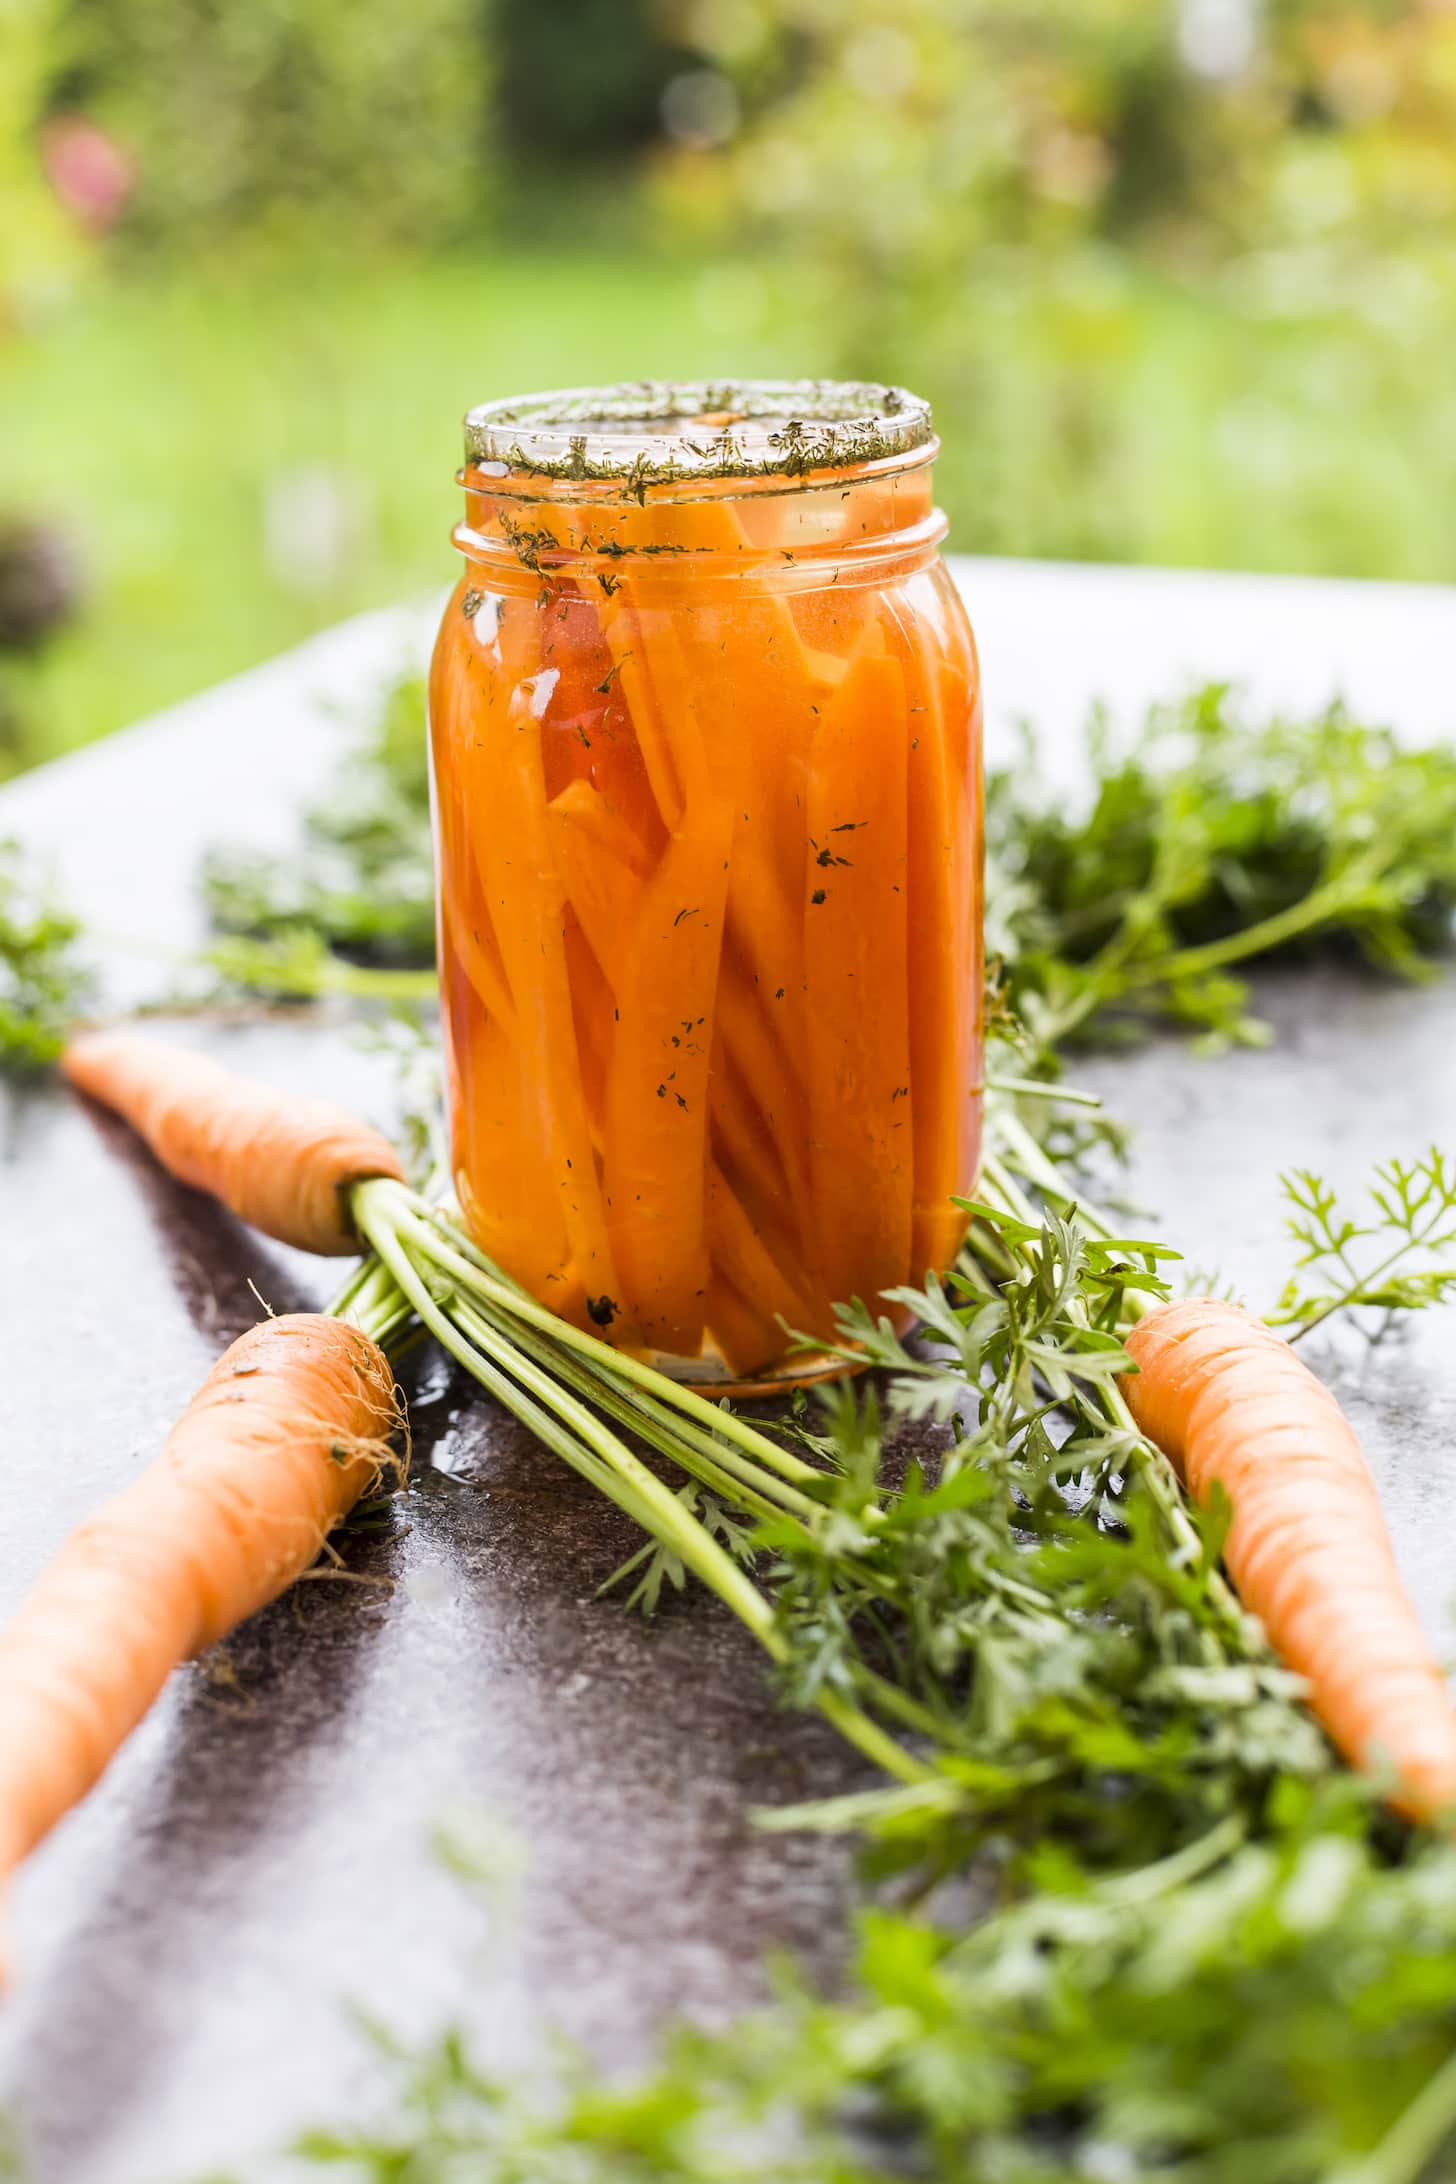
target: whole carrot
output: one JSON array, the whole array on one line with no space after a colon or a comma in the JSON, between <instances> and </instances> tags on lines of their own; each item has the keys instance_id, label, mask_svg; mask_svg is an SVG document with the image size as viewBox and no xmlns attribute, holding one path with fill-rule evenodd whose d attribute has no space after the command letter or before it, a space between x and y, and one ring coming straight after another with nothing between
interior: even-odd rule
<instances>
[{"instance_id":1,"label":"whole carrot","mask_svg":"<svg viewBox=\"0 0 1456 2184\"><path fill-rule=\"evenodd\" d=\"M271 1601L313 1563L333 1527L382 1474L397 1416L393 1378L383 1354L362 1331L326 1316L300 1313L263 1322L236 1341L212 1369L149 1469L72 1534L0 1637L0 1885L57 1821L86 1794L157 1697L172 1670Z\"/></svg>"},{"instance_id":2,"label":"whole carrot","mask_svg":"<svg viewBox=\"0 0 1456 2184\"><path fill-rule=\"evenodd\" d=\"M1188 1299L1157 1307L1127 1336L1126 1347L1140 1369L1121 1383L1136 1424L1167 1454L1200 1504L1221 1485L1233 1506L1224 1559L1243 1600L1260 1618L1276 1651L1308 1681L1310 1704L1336 1746L1357 1767L1395 1777L1395 1803L1415 1818L1430 1819L1456 1810L1456 1719L1441 1671L1400 1580L1375 1487L1356 1437L1335 1399L1282 1338L1240 1308L1216 1299Z\"/></svg>"},{"instance_id":3,"label":"whole carrot","mask_svg":"<svg viewBox=\"0 0 1456 2184\"><path fill-rule=\"evenodd\" d=\"M283 1242L324 1255L348 1255L360 1249L344 1204L347 1185L367 1175L404 1176L398 1154L386 1139L339 1106L284 1094L233 1075L198 1054L123 1030L80 1034L65 1049L60 1066L74 1085L121 1115L142 1136L161 1163L177 1178L218 1198L244 1221Z\"/></svg>"}]
</instances>

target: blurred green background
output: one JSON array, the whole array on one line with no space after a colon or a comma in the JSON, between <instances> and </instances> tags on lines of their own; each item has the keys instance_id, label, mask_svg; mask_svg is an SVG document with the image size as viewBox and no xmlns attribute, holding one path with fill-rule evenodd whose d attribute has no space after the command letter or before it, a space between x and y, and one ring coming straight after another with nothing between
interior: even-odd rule
<instances>
[{"instance_id":1,"label":"blurred green background","mask_svg":"<svg viewBox=\"0 0 1456 2184\"><path fill-rule=\"evenodd\" d=\"M908 381L937 402L954 543L965 550L1442 579L1456 568L1456 0L410 0L0 0L0 773L54 755L223 676L350 612L447 581L460 411L488 395L600 378L707 372L859 373Z\"/></svg>"}]
</instances>

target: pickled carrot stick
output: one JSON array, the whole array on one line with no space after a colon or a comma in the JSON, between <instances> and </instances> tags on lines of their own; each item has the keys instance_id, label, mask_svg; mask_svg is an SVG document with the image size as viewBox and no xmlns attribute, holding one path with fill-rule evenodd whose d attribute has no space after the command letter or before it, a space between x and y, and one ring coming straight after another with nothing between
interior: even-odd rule
<instances>
[{"instance_id":1,"label":"pickled carrot stick","mask_svg":"<svg viewBox=\"0 0 1456 2184\"><path fill-rule=\"evenodd\" d=\"M784 1330L755 1304L748 1301L719 1269L712 1269L706 1300L706 1324L710 1339L734 1377L749 1377L772 1362L783 1348Z\"/></svg>"},{"instance_id":2,"label":"pickled carrot stick","mask_svg":"<svg viewBox=\"0 0 1456 2184\"><path fill-rule=\"evenodd\" d=\"M930 1069L928 1127L917 1111L916 1274L949 1266L964 1237L966 1220L946 1199L951 1192L964 1195L978 1168L981 1084L979 1005L983 981L980 911L981 879L980 812L975 789L967 794L955 747L965 734L952 725L980 708L964 677L948 671L942 686L942 735L912 754L910 775L913 853L911 978L913 994L912 1067L918 1054L923 1078Z\"/></svg>"},{"instance_id":3,"label":"pickled carrot stick","mask_svg":"<svg viewBox=\"0 0 1456 2184\"><path fill-rule=\"evenodd\" d=\"M696 555L741 556L751 546L735 501L707 498L616 507L611 516L612 541L629 556L600 610L611 647L621 663L619 679L664 821L672 828L699 793L725 799L734 814L727 921L765 995L797 993L802 987L802 946L798 911L805 757L816 698L823 699L843 672L842 662L804 646L786 600L754 582L751 556L726 597L702 596ZM696 714L699 733L684 740L680 725L689 710Z\"/></svg>"},{"instance_id":4,"label":"pickled carrot stick","mask_svg":"<svg viewBox=\"0 0 1456 2184\"><path fill-rule=\"evenodd\" d=\"M451 1115L456 1190L469 1228L481 1246L541 1301L571 1317L586 1292L570 1268L571 1250L552 1167L550 1149L536 1115L527 1113L519 1056L509 1028L476 1013L462 1035L452 1019L451 1045L458 1041L458 1083L452 1070Z\"/></svg>"},{"instance_id":5,"label":"pickled carrot stick","mask_svg":"<svg viewBox=\"0 0 1456 2184\"><path fill-rule=\"evenodd\" d=\"M458 877L451 887L451 864L442 858L443 885L449 890L453 906L451 921L442 934L440 948L442 969L453 957L478 1000L491 1016L506 1023L514 1018L514 1005L495 933L478 886L471 859L470 877L462 884Z\"/></svg>"},{"instance_id":6,"label":"pickled carrot stick","mask_svg":"<svg viewBox=\"0 0 1456 2184\"><path fill-rule=\"evenodd\" d=\"M714 1266L742 1296L753 1300L771 1324L781 1317L792 1330L815 1330L819 1308L812 1289L792 1263L782 1240L765 1235L750 1217L717 1162L710 1164L708 1187L708 1226L710 1255Z\"/></svg>"},{"instance_id":7,"label":"pickled carrot stick","mask_svg":"<svg viewBox=\"0 0 1456 2184\"><path fill-rule=\"evenodd\" d=\"M710 1142L714 1155L725 1169L757 1221L773 1219L776 1225L792 1232L797 1252L801 1236L793 1217L793 1206L786 1161L786 1141L771 1129L752 1090L719 1039L714 1044L710 1083Z\"/></svg>"},{"instance_id":8,"label":"pickled carrot stick","mask_svg":"<svg viewBox=\"0 0 1456 2184\"><path fill-rule=\"evenodd\" d=\"M524 1098L523 1129L551 1150L551 1169L578 1275L589 1295L605 1295L620 1303L618 1278L596 1166L573 1015L563 936L565 895L555 861L546 799L540 725L532 707L541 698L538 683L530 676L515 682L502 724L489 740L488 765L480 796L476 848L511 990L517 998L517 1052Z\"/></svg>"},{"instance_id":9,"label":"pickled carrot stick","mask_svg":"<svg viewBox=\"0 0 1456 2184\"><path fill-rule=\"evenodd\" d=\"M812 759L807 822L810 841L805 916L810 1157L820 1273L835 1300L871 1295L905 1279L910 1263L914 1163L906 955L907 870L905 681L899 662L884 652L860 652L817 729Z\"/></svg>"},{"instance_id":10,"label":"pickled carrot stick","mask_svg":"<svg viewBox=\"0 0 1456 2184\"><path fill-rule=\"evenodd\" d=\"M660 702L648 669L648 644L642 620L627 602L621 600L602 612L602 627L617 673L617 685L629 713L634 737L643 759L652 795L663 826L671 832L682 823L689 788L680 775L681 756L675 751L670 724L664 718ZM659 641L666 643L666 632L658 631Z\"/></svg>"},{"instance_id":11,"label":"pickled carrot stick","mask_svg":"<svg viewBox=\"0 0 1456 2184\"><path fill-rule=\"evenodd\" d=\"M671 755L669 801L663 815L673 825L677 796L689 823L695 810L713 812L718 841L697 859L701 871L711 856L730 859L722 911L760 977L761 1008L803 980L793 898L775 867L774 810L785 794L776 770L784 759L785 737L772 732L760 694L773 686L763 636L792 636L792 625L779 603L743 627L748 602L740 597L721 617L678 619L669 605L684 586L669 555L644 580L626 580L634 652L618 678L644 746ZM683 1228L688 1217L701 1222L703 1141L683 1149L698 1170L669 1187L660 1180L641 1191L644 1201L671 1188L679 1213L676 1236L680 1280L661 1295L673 1297L679 1336L665 1332L670 1308L660 1300L659 1341L676 1348L684 1326L699 1331L705 1254L701 1235L689 1242ZM706 1045L725 994L735 991L719 955L698 1006L679 1009L676 1036ZM679 525L684 509L673 510L673 532L722 549L740 537L731 510L716 506L692 511L693 521ZM634 1248L617 1227L625 1212L619 1169L610 1159L612 1136L609 1119L608 1191L623 1267L633 1264ZM766 1097L783 1112L798 1105L788 1073L779 1061ZM733 1127L724 1107L730 1097L721 1072L715 1072L709 1097L718 1133ZM764 1057L772 1042L742 1024L753 1015L753 1004L739 1011L739 1037ZM634 1008L620 995L619 1047L628 1044ZM658 793L670 763L660 755L648 762ZM682 1096L670 1073L658 1076L673 1101ZM624 527L632 545L639 527L629 515ZM750 1157L740 1131L737 1154ZM806 722L805 705L789 709ZM800 1192L808 1181L801 1161Z\"/></svg>"},{"instance_id":12,"label":"pickled carrot stick","mask_svg":"<svg viewBox=\"0 0 1456 2184\"><path fill-rule=\"evenodd\" d=\"M466 823L473 800L447 789L434 801L434 829L440 902L440 955L443 968L452 949L484 1006L494 1015L510 1017L515 1009L479 876L474 846ZM474 636L474 617L468 623L461 610L470 586L468 578L462 579L444 619L431 662L429 681L429 718L437 781L446 784L480 771L447 748L447 739L464 735L463 721L474 722L477 738L490 718L497 701L495 677Z\"/></svg>"},{"instance_id":13,"label":"pickled carrot stick","mask_svg":"<svg viewBox=\"0 0 1456 2184\"><path fill-rule=\"evenodd\" d=\"M754 553L737 500L708 499L698 502L664 502L623 510L616 531L629 551L672 544L624 580L660 719L671 736L671 713L687 678L703 686L723 741L705 754L736 807L730 918L743 920L756 972L776 985L793 980L798 955L780 967L781 949L797 950L797 801L815 697L825 697L843 673L842 662L805 646L786 598L753 575L753 563L769 558L762 548ZM744 573L732 579L730 595L716 603L694 567L696 554L742 558ZM694 610L687 618L675 611L686 603Z\"/></svg>"},{"instance_id":14,"label":"pickled carrot stick","mask_svg":"<svg viewBox=\"0 0 1456 2184\"><path fill-rule=\"evenodd\" d=\"M963 669L931 661L895 621L911 695L908 801L910 868L908 936L915 1177L911 1269L915 1278L950 1265L965 1235L966 1219L948 1200L973 1188L978 1152L980 1100L979 999L981 988L980 898L981 884L980 818L968 744L979 718L980 694Z\"/></svg>"},{"instance_id":15,"label":"pickled carrot stick","mask_svg":"<svg viewBox=\"0 0 1456 2184\"><path fill-rule=\"evenodd\" d=\"M709 1037L723 932L729 814L708 798L686 816L656 872L646 884L632 946L619 970L613 1047L607 1082L603 1186L624 1297L652 1345L685 1357L695 1355L701 1342L707 1274L705 1219Z\"/></svg>"},{"instance_id":16,"label":"pickled carrot stick","mask_svg":"<svg viewBox=\"0 0 1456 2184\"><path fill-rule=\"evenodd\" d=\"M760 1096L760 1087L729 1042L721 1011L713 1052L710 1098L710 1142L715 1160L746 1215L766 1244L801 1303L795 1324L816 1332L830 1332L834 1324L833 1299L818 1275L806 1122L798 1110L786 1129L782 1114L770 1116Z\"/></svg>"},{"instance_id":17,"label":"pickled carrot stick","mask_svg":"<svg viewBox=\"0 0 1456 2184\"><path fill-rule=\"evenodd\" d=\"M572 781L548 806L556 863L569 901L608 981L630 946L648 867L639 839L629 824L612 811L601 794L582 778Z\"/></svg>"},{"instance_id":18,"label":"pickled carrot stick","mask_svg":"<svg viewBox=\"0 0 1456 2184\"><path fill-rule=\"evenodd\" d=\"M557 864L570 908L565 933L567 968L588 1107L596 1144L601 1145L607 1075L617 1019L616 998L623 965L631 953L647 869L639 838L585 779L576 779L548 806Z\"/></svg>"},{"instance_id":19,"label":"pickled carrot stick","mask_svg":"<svg viewBox=\"0 0 1456 2184\"><path fill-rule=\"evenodd\" d=\"M676 557L663 556L647 579L623 579L633 617L634 662L619 678L640 736L661 755L649 763L657 792L670 798L663 817L707 803L727 814L731 828L725 931L746 964L752 1008L767 1016L786 998L803 992L802 938L797 911L798 875L802 867L801 798L792 763L793 742L806 739L810 724L808 684L790 685L793 660L778 672L783 646L795 637L783 602L735 597L730 604L679 616L671 605L689 579L676 575ZM720 548L742 537L730 508L715 505L690 511L689 535ZM766 1102L786 1115L792 1104L793 1069L779 1060ZM769 1039L741 1030L763 1060ZM800 1197L807 1184L806 1164L800 1161ZM634 523L626 521L627 536L636 543Z\"/></svg>"},{"instance_id":20,"label":"pickled carrot stick","mask_svg":"<svg viewBox=\"0 0 1456 2184\"><path fill-rule=\"evenodd\" d=\"M723 1057L715 1057L715 1089L724 1066L734 1071L749 1085L767 1137L782 1162L789 1197L784 1216L800 1231L808 1209L807 1111L798 1071L787 1060L785 1035L777 1032L777 1024L795 1022L794 997L786 994L782 1002L751 980L730 944L725 946L716 998L715 1032L722 1045Z\"/></svg>"},{"instance_id":21,"label":"pickled carrot stick","mask_svg":"<svg viewBox=\"0 0 1456 2184\"><path fill-rule=\"evenodd\" d=\"M611 687L613 663L593 607L569 581L550 586L537 600L536 616L542 671L555 678L544 717L548 730L545 749L547 794L553 801L572 780L591 776L594 764L594 732Z\"/></svg>"},{"instance_id":22,"label":"pickled carrot stick","mask_svg":"<svg viewBox=\"0 0 1456 2184\"><path fill-rule=\"evenodd\" d=\"M443 990L449 990L449 965L455 961L481 1004L494 1017L509 1021L516 1014L506 971L481 881L474 847L466 832L466 799L457 793L437 799L436 838L437 879L441 904L449 910L440 917L439 947Z\"/></svg>"},{"instance_id":23,"label":"pickled carrot stick","mask_svg":"<svg viewBox=\"0 0 1456 2184\"><path fill-rule=\"evenodd\" d=\"M614 991L601 962L582 929L574 910L569 905L564 922L563 942L577 1049L594 1151L599 1152L602 1146L605 1091L614 1027Z\"/></svg>"},{"instance_id":24,"label":"pickled carrot stick","mask_svg":"<svg viewBox=\"0 0 1456 2184\"><path fill-rule=\"evenodd\" d=\"M800 897L806 757L812 718L808 710L813 685L775 676L775 654L765 641L776 633L755 620L736 637L724 666L733 679L736 704L721 756L725 779L722 792L731 802L735 821L728 898L728 929L756 984L760 1005L768 1015L776 996L800 996L804 972Z\"/></svg>"}]
</instances>

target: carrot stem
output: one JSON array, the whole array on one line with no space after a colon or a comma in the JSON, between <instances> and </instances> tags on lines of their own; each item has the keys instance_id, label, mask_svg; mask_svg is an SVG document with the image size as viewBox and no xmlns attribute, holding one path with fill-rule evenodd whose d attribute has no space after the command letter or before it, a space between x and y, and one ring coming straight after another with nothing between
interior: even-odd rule
<instances>
[{"instance_id":1,"label":"carrot stem","mask_svg":"<svg viewBox=\"0 0 1456 2184\"><path fill-rule=\"evenodd\" d=\"M1340 2172L1331 2184L1415 2184L1427 2174L1428 2166L1456 2129L1456 2053L1437 2069L1372 2152L1351 2168Z\"/></svg>"},{"instance_id":2,"label":"carrot stem","mask_svg":"<svg viewBox=\"0 0 1456 2184\"><path fill-rule=\"evenodd\" d=\"M415 1198L412 1209L444 1237L484 1279L483 1295L503 1306L514 1317L534 1325L583 1358L606 1377L627 1381L738 1445L744 1451L791 1483L817 1482L821 1475L814 1467L757 1431L747 1419L724 1405L711 1402L687 1384L674 1381L625 1350L618 1350L558 1317L505 1276L446 1213Z\"/></svg>"},{"instance_id":3,"label":"carrot stem","mask_svg":"<svg viewBox=\"0 0 1456 2184\"><path fill-rule=\"evenodd\" d=\"M362 1231L417 1313L450 1354L551 1448L671 1551L735 1613L777 1663L785 1663L789 1652L769 1602L679 1499L590 1409L455 1290L446 1306L415 1262L410 1249L419 1220L418 1203L406 1188L384 1179L359 1185L351 1202ZM877 1766L901 1782L936 1780L935 1771L908 1753L857 1706L833 1692L820 1691L815 1704L840 1733Z\"/></svg>"},{"instance_id":4,"label":"carrot stem","mask_svg":"<svg viewBox=\"0 0 1456 2184\"><path fill-rule=\"evenodd\" d=\"M1130 1456L1167 1530L1172 1547L1185 1568L1196 1568L1206 1553L1203 1539L1191 1516L1182 1484L1169 1458L1140 1430L1119 1389L1102 1385L1092 1399L1071 1388L1067 1398L1085 1410L1091 1401L1103 1405L1107 1420L1128 1436ZM1209 1579L1209 1596L1223 1624L1242 1649L1260 1660L1270 1657L1258 1620L1248 1614L1221 1572L1214 1571ZM1015 1219L1034 1224L1037 1211L995 1156L988 1154L983 1161L982 1190ZM1029 1133L1023 1133L1025 1144L1048 1169L1058 1203L1075 1206L1080 1217L1084 1211L1079 1200L1074 1202ZM1140 1300L1131 1296L1124 1301L1135 1318L1146 1308ZM1019 1130L1014 1118L1002 1117L1002 1128L1009 1121Z\"/></svg>"}]
</instances>

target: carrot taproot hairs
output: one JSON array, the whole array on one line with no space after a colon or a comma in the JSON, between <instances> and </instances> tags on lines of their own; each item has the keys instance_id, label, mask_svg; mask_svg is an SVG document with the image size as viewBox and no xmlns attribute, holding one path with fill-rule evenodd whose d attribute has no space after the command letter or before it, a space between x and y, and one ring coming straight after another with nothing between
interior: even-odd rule
<instances>
[{"instance_id":1,"label":"carrot taproot hairs","mask_svg":"<svg viewBox=\"0 0 1456 2184\"><path fill-rule=\"evenodd\" d=\"M142 1136L158 1159L175 1177L220 1199L241 1219L276 1239L314 1253L345 1256L360 1249L348 1219L344 1193L349 1183L373 1174L405 1179L398 1154L386 1139L332 1103L285 1095L233 1075L196 1053L118 1030L80 1034L66 1048L60 1065L72 1084L121 1115Z\"/></svg>"},{"instance_id":2,"label":"carrot taproot hairs","mask_svg":"<svg viewBox=\"0 0 1456 2184\"><path fill-rule=\"evenodd\" d=\"M1220 1486L1233 1504L1224 1560L1245 1603L1260 1618L1276 1651L1308 1681L1310 1705L1336 1746L1354 1766L1395 1777L1394 1803L1414 1818L1429 1819L1456 1811L1456 1718L1442 1674L1400 1580L1371 1475L1353 1431L1333 1396L1281 1337L1239 1307L1220 1300L1195 1297L1156 1307L1128 1335L1125 1346L1139 1369L1121 1383L1135 1421L1172 1461L1196 1500L1205 1505Z\"/></svg>"},{"instance_id":3,"label":"carrot taproot hairs","mask_svg":"<svg viewBox=\"0 0 1456 2184\"><path fill-rule=\"evenodd\" d=\"M313 1563L333 1527L382 1476L398 1419L393 1375L383 1354L361 1330L320 1314L295 1314L266 1321L245 1333L215 1364L150 1468L72 1533L0 1638L0 1885L61 1817L87 1793L159 1694L171 1671L270 1602Z\"/></svg>"}]
</instances>

